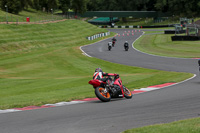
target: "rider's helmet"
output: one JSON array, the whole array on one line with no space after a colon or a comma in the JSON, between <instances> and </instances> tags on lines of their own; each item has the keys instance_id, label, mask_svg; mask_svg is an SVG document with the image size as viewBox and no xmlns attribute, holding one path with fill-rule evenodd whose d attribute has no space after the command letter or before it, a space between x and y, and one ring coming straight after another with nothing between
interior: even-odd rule
<instances>
[{"instance_id":1,"label":"rider's helmet","mask_svg":"<svg viewBox=\"0 0 200 133\"><path fill-rule=\"evenodd\" d=\"M128 41L125 41L125 43L128 43Z\"/></svg>"},{"instance_id":2,"label":"rider's helmet","mask_svg":"<svg viewBox=\"0 0 200 133\"><path fill-rule=\"evenodd\" d=\"M96 67L95 72L103 72L101 68L97 68Z\"/></svg>"}]
</instances>

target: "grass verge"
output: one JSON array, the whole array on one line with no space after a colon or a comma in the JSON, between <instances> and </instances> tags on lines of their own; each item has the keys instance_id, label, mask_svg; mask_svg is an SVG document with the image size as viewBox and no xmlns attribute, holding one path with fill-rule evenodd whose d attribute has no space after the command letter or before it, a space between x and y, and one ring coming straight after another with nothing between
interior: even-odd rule
<instances>
[{"instance_id":1,"label":"grass verge","mask_svg":"<svg viewBox=\"0 0 200 133\"><path fill-rule=\"evenodd\" d=\"M172 41L171 38L172 35L166 34L153 34L151 35L145 35L141 37L138 41L134 43L134 47L139 50L147 53L156 55L172 57L191 58L195 58L200 57L200 52L199 54L200 48L199 41Z\"/></svg>"},{"instance_id":2,"label":"grass verge","mask_svg":"<svg viewBox=\"0 0 200 133\"><path fill-rule=\"evenodd\" d=\"M6 15L7 17L8 22L26 22L26 18L29 17L30 22L35 22L50 21L63 19L63 17L58 15L53 15L50 13L43 12L41 11L37 11L34 9L29 8L27 9L26 9L20 12L19 13L18 15L9 13L7 13L4 11L0 10L0 22L6 22Z\"/></svg>"},{"instance_id":3,"label":"grass verge","mask_svg":"<svg viewBox=\"0 0 200 133\"><path fill-rule=\"evenodd\" d=\"M160 124L148 126L143 127L139 128L132 129L122 132L125 133L199 133L200 131L200 118L192 118L194 119L184 120L179 121L166 124Z\"/></svg>"}]
</instances>

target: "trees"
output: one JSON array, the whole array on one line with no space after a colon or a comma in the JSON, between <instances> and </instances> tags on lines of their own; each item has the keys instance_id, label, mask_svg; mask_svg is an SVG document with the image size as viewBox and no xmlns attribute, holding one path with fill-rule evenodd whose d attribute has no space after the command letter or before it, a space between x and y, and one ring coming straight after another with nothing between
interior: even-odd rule
<instances>
[{"instance_id":1,"label":"trees","mask_svg":"<svg viewBox=\"0 0 200 133\"><path fill-rule=\"evenodd\" d=\"M61 9L63 14L67 14L65 13L70 9L71 1L72 0L59 0L60 8Z\"/></svg>"},{"instance_id":2,"label":"trees","mask_svg":"<svg viewBox=\"0 0 200 133\"><path fill-rule=\"evenodd\" d=\"M71 3L71 7L75 13L76 16L78 14L76 13L81 13L81 14L85 12L86 10L87 12L87 6L88 0L72 0Z\"/></svg>"},{"instance_id":3,"label":"trees","mask_svg":"<svg viewBox=\"0 0 200 133\"><path fill-rule=\"evenodd\" d=\"M58 0L47 0L47 10L50 11L52 10L50 9L56 9L58 6Z\"/></svg>"},{"instance_id":4,"label":"trees","mask_svg":"<svg viewBox=\"0 0 200 133\"><path fill-rule=\"evenodd\" d=\"M102 0L88 0L87 6L87 10L90 11L100 11L101 9L102 4Z\"/></svg>"},{"instance_id":5,"label":"trees","mask_svg":"<svg viewBox=\"0 0 200 133\"><path fill-rule=\"evenodd\" d=\"M33 0L32 8L37 9L35 10L40 10L41 8L39 1L40 0Z\"/></svg>"},{"instance_id":6,"label":"trees","mask_svg":"<svg viewBox=\"0 0 200 133\"><path fill-rule=\"evenodd\" d=\"M29 5L32 5L32 0L20 0L22 9L28 8Z\"/></svg>"},{"instance_id":7,"label":"trees","mask_svg":"<svg viewBox=\"0 0 200 133\"><path fill-rule=\"evenodd\" d=\"M53 10L57 9L59 7L62 11L64 15L68 10L68 9L72 9L75 13L75 14L79 13L83 13L86 11L153 11L170 12L177 16L194 17L199 15L200 9L200 1L198 0L0 0L0 5L2 10L6 11L5 5L9 6L8 7L8 12L13 13L18 13L22 10L30 6L35 9L37 10L41 10L45 9L45 11L50 12L52 8Z\"/></svg>"},{"instance_id":8,"label":"trees","mask_svg":"<svg viewBox=\"0 0 200 133\"><path fill-rule=\"evenodd\" d=\"M17 0L2 0L0 1L1 3L1 9L5 11L6 9L5 5L7 5L8 11L8 12L17 14L22 10L21 1Z\"/></svg>"},{"instance_id":9,"label":"trees","mask_svg":"<svg viewBox=\"0 0 200 133\"><path fill-rule=\"evenodd\" d=\"M155 6L157 10L164 12L170 12L177 16L184 17L194 17L199 15L200 9L200 1L198 0L157 0Z\"/></svg>"}]
</instances>

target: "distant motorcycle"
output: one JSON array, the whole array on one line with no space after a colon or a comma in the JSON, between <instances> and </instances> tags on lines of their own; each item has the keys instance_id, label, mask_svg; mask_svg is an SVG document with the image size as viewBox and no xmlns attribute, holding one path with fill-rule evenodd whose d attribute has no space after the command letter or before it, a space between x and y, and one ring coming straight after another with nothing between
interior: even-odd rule
<instances>
[{"instance_id":1,"label":"distant motorcycle","mask_svg":"<svg viewBox=\"0 0 200 133\"><path fill-rule=\"evenodd\" d=\"M112 42L109 42L108 45L108 50L110 51L112 48Z\"/></svg>"},{"instance_id":2,"label":"distant motorcycle","mask_svg":"<svg viewBox=\"0 0 200 133\"><path fill-rule=\"evenodd\" d=\"M112 40L112 46L114 47L117 40L118 39L114 38Z\"/></svg>"},{"instance_id":3,"label":"distant motorcycle","mask_svg":"<svg viewBox=\"0 0 200 133\"><path fill-rule=\"evenodd\" d=\"M126 46L124 47L125 51L128 51L129 48L130 47Z\"/></svg>"},{"instance_id":4,"label":"distant motorcycle","mask_svg":"<svg viewBox=\"0 0 200 133\"><path fill-rule=\"evenodd\" d=\"M95 90L95 94L99 100L101 100L103 102L107 102L111 100L111 98L124 98L124 97L128 99L131 99L132 98L132 94L130 90L123 85L122 86L122 81L120 77L119 76L118 74L116 77L115 75L113 79L112 76L110 76L103 81L104 86L101 86L100 82L98 80L94 79L95 80L90 80L88 83L92 85Z\"/></svg>"},{"instance_id":5,"label":"distant motorcycle","mask_svg":"<svg viewBox=\"0 0 200 133\"><path fill-rule=\"evenodd\" d=\"M112 41L112 45L114 48L115 42L115 41Z\"/></svg>"},{"instance_id":6,"label":"distant motorcycle","mask_svg":"<svg viewBox=\"0 0 200 133\"><path fill-rule=\"evenodd\" d=\"M125 51L128 51L129 47L129 45L126 41L124 44L124 47Z\"/></svg>"}]
</instances>

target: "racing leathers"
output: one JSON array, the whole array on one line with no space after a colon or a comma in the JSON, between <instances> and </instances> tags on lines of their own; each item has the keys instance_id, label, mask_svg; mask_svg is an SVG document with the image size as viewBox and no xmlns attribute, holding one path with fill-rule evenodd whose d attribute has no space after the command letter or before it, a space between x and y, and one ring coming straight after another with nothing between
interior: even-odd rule
<instances>
[{"instance_id":1,"label":"racing leathers","mask_svg":"<svg viewBox=\"0 0 200 133\"><path fill-rule=\"evenodd\" d=\"M104 86L103 82L104 82L108 79L106 78L102 78L105 76L117 76L118 74L109 73L99 72L95 72L93 75L93 79L97 79L101 84L102 88Z\"/></svg>"},{"instance_id":2,"label":"racing leathers","mask_svg":"<svg viewBox=\"0 0 200 133\"><path fill-rule=\"evenodd\" d=\"M114 38L111 40L116 42L117 40L118 39Z\"/></svg>"}]
</instances>

